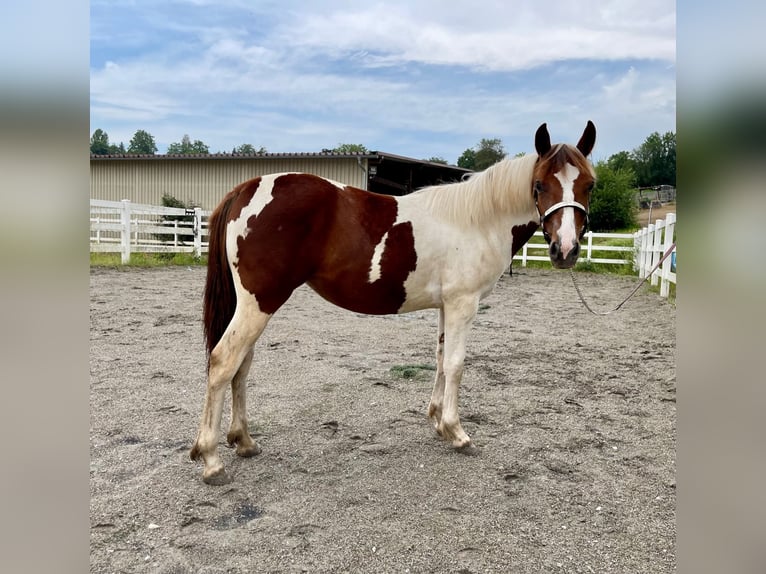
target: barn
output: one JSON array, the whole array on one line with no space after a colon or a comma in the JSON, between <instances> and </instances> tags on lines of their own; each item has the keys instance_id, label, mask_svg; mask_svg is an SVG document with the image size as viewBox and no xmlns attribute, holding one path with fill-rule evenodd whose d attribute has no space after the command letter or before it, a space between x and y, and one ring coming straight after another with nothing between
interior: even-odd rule
<instances>
[{"instance_id":1,"label":"barn","mask_svg":"<svg viewBox=\"0 0 766 574\"><path fill-rule=\"evenodd\" d=\"M246 155L232 154L160 155L90 155L90 198L117 201L125 199L142 204L161 205L163 195L169 195L191 206L212 210L229 190L243 181L263 174L285 172L308 172L363 189L389 195L404 195L424 186L459 180L470 171L459 167L410 158L382 152L341 154L330 152L308 153L262 153Z\"/></svg>"}]
</instances>

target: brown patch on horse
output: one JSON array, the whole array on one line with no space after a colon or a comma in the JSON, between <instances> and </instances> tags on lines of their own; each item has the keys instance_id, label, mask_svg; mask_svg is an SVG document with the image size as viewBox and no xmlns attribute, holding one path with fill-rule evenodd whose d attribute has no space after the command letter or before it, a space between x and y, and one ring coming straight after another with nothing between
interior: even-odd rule
<instances>
[{"instance_id":1,"label":"brown patch on horse","mask_svg":"<svg viewBox=\"0 0 766 574\"><path fill-rule=\"evenodd\" d=\"M294 289L306 282L324 298L342 307L358 312L378 314L396 313L406 298L404 282L416 264L412 226L408 221L394 226L398 210L396 199L349 187L339 188L327 180L309 174L286 174L275 179L271 193L272 199L259 214L251 216L247 221L248 234L237 238L237 267L243 286L256 297L261 311L272 314L287 300ZM375 248L388 232L381 262L381 278L373 283L368 283L368 274Z\"/></svg>"},{"instance_id":2,"label":"brown patch on horse","mask_svg":"<svg viewBox=\"0 0 766 574\"><path fill-rule=\"evenodd\" d=\"M522 225L517 225L512 227L512 256L516 254L529 240L533 235L540 225L535 221L530 221L529 223Z\"/></svg>"},{"instance_id":3,"label":"brown patch on horse","mask_svg":"<svg viewBox=\"0 0 766 574\"><path fill-rule=\"evenodd\" d=\"M543 155L539 159L535 166L533 177L533 181L540 181L544 189L551 189L560 188L560 183L556 180L555 174L563 170L567 163L573 165L579 172L573 191L575 200L585 206L589 206L589 184L595 180L595 172L586 158L579 149L573 146L559 144L552 147ZM538 199L538 211L543 214L547 209L559 201L557 197L550 194L539 194ZM562 213L558 211L553 213L546 219L554 229L560 225ZM586 215L578 209L575 213L575 224L578 230L584 228Z\"/></svg>"}]
</instances>

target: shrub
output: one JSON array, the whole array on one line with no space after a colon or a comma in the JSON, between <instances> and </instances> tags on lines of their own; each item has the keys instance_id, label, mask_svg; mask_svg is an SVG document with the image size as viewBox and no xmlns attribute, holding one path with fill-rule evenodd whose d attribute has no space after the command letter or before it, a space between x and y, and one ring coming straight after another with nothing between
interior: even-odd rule
<instances>
[{"instance_id":1,"label":"shrub","mask_svg":"<svg viewBox=\"0 0 766 574\"><path fill-rule=\"evenodd\" d=\"M594 166L597 174L597 183L592 196L590 206L590 228L595 231L615 231L613 230L635 228L637 224L636 215L637 208L634 198L634 190L635 174L628 166L616 169L611 168L604 162L599 162Z\"/></svg>"}]
</instances>

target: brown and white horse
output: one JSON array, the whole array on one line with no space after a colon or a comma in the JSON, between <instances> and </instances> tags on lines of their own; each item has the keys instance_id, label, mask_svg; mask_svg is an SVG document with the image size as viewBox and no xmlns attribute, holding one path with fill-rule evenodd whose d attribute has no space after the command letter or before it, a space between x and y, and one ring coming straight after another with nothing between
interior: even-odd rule
<instances>
[{"instance_id":1,"label":"brown and white horse","mask_svg":"<svg viewBox=\"0 0 766 574\"><path fill-rule=\"evenodd\" d=\"M232 412L227 440L241 457L250 457L261 451L248 432L246 410L246 379L253 357L254 345L270 319L296 288L306 283L328 301L356 313L393 314L428 308L439 309L435 381L428 411L437 433L457 448L471 447L471 440L461 426L458 411L458 391L463 371L467 335L481 299L488 295L518 250L541 224L555 268L572 268L579 254L579 241L587 224L588 204L596 176L587 157L595 144L596 127L589 121L577 145L552 145L545 123L535 134L536 153L502 161L462 182L429 187L400 198L375 194L309 174L290 173L261 176L238 185L224 199L209 218L209 258L204 299L204 325L208 355L208 381L199 431L190 456L204 461L203 481L219 485L229 481L217 451L225 389L232 384Z\"/></svg>"}]
</instances>

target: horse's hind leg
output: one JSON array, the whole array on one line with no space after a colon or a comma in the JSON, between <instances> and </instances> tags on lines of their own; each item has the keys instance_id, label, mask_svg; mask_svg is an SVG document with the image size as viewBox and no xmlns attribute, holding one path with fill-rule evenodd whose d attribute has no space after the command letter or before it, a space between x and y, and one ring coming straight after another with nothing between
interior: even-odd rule
<instances>
[{"instance_id":1,"label":"horse's hind leg","mask_svg":"<svg viewBox=\"0 0 766 574\"><path fill-rule=\"evenodd\" d=\"M445 382L445 378L443 361L444 357L444 341L445 337L444 328L444 310L439 308L438 330L438 334L436 350L436 372L433 389L427 413L428 417L432 419L434 426L438 429L442 416Z\"/></svg>"},{"instance_id":2,"label":"horse's hind leg","mask_svg":"<svg viewBox=\"0 0 766 574\"><path fill-rule=\"evenodd\" d=\"M251 347L239 369L232 380L232 403L230 428L227 437L227 441L230 446L236 445L236 454L243 457L255 456L261 452L260 448L250 435L248 431L246 400L246 378L252 362L254 351Z\"/></svg>"},{"instance_id":3,"label":"horse's hind leg","mask_svg":"<svg viewBox=\"0 0 766 574\"><path fill-rule=\"evenodd\" d=\"M227 386L241 373L239 380L240 393L244 395L244 380L248 365L244 364L251 355L252 348L268 322L270 315L258 311L244 312L239 307L219 342L210 354L207 388L198 436L190 454L193 461L200 457L204 460L203 481L209 484L224 484L230 481L224 471L224 467L217 450L223 405L224 394Z\"/></svg>"}]
</instances>

